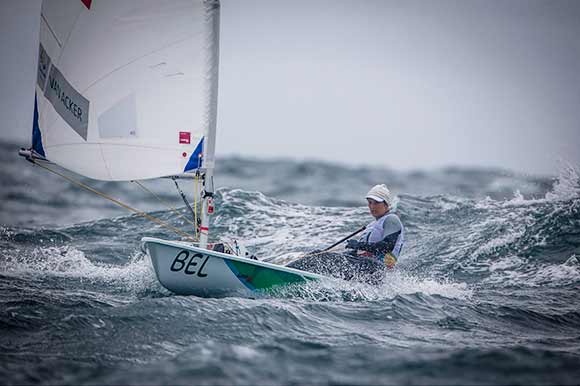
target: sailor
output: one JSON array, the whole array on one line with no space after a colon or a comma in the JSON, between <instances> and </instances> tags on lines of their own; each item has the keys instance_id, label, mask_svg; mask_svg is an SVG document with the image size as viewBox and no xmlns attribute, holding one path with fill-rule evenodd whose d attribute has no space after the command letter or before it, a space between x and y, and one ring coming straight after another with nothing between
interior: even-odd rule
<instances>
[{"instance_id":1,"label":"sailor","mask_svg":"<svg viewBox=\"0 0 580 386\"><path fill-rule=\"evenodd\" d=\"M401 220L394 212L392 207L393 203L392 195L387 186L383 184L373 186L366 196L370 213L376 219L368 225L358 240L351 239L347 241L346 248L354 250L351 253L358 256L365 256L376 259L384 263L386 267L391 268L395 265L403 247L404 239L404 229Z\"/></svg>"}]
</instances>

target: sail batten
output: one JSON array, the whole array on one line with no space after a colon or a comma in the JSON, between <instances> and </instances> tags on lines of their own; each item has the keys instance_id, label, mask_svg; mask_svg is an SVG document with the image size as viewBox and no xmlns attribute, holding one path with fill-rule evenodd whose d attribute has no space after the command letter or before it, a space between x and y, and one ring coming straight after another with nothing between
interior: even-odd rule
<instances>
[{"instance_id":1,"label":"sail batten","mask_svg":"<svg viewBox=\"0 0 580 386\"><path fill-rule=\"evenodd\" d=\"M201 165L200 154L213 153L216 120L218 47L219 3L214 0L175 0L169 1L147 0L95 1L88 7L80 0L51 0L43 2L39 52L38 79L36 87L37 109L33 139L35 149L42 149L47 159L78 174L101 180L134 180L179 175L190 169L192 164ZM208 142L212 143L211 152L198 150Z\"/></svg>"}]
</instances>

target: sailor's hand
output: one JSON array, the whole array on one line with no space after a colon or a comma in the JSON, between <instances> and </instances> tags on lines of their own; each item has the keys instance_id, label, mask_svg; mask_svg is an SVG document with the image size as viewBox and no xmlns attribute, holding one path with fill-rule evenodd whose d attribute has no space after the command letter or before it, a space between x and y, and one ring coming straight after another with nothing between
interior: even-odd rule
<instances>
[{"instance_id":1,"label":"sailor's hand","mask_svg":"<svg viewBox=\"0 0 580 386\"><path fill-rule=\"evenodd\" d=\"M359 245L359 242L356 240L351 240L353 239L347 241L346 249L358 249Z\"/></svg>"}]
</instances>

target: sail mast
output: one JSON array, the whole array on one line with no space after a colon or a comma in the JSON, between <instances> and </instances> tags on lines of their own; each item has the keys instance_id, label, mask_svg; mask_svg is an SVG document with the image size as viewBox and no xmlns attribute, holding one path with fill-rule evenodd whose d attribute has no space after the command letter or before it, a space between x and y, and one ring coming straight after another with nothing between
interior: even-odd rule
<instances>
[{"instance_id":1,"label":"sail mast","mask_svg":"<svg viewBox=\"0 0 580 386\"><path fill-rule=\"evenodd\" d=\"M43 4L39 40L38 80L36 86L33 144L34 152L58 166L89 178L107 181L134 181L161 177L189 175L196 170L203 173L201 244L207 246L209 217L213 210L213 181L217 110L219 46L219 0L158 1L126 0L118 2L89 2L44 0Z\"/></svg>"},{"instance_id":2,"label":"sail mast","mask_svg":"<svg viewBox=\"0 0 580 386\"><path fill-rule=\"evenodd\" d=\"M219 18L220 5L218 0L206 0L205 4L207 11L210 32L207 35L210 52L208 59L210 68L212 73L209 79L209 95L207 108L208 120L207 133L204 141L203 160L205 171L204 185L202 195L202 206L200 234L200 247L207 248L209 232L209 225L210 215L214 212L213 201L214 187L213 176L215 165L215 147L217 116L218 88L219 58Z\"/></svg>"}]
</instances>

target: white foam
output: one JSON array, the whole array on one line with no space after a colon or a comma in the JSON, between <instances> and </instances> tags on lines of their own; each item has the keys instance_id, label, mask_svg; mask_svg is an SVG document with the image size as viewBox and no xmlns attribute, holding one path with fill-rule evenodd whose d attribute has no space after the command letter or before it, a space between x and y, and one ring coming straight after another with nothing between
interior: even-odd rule
<instances>
[{"instance_id":1,"label":"white foam","mask_svg":"<svg viewBox=\"0 0 580 386\"><path fill-rule=\"evenodd\" d=\"M515 256L508 256L501 259L492 263L489 268L490 272L500 271L513 270L524 265L526 262L525 260L519 257Z\"/></svg>"},{"instance_id":2,"label":"white foam","mask_svg":"<svg viewBox=\"0 0 580 386\"><path fill-rule=\"evenodd\" d=\"M233 345L232 344L231 349L235 356L239 359L246 360L250 360L258 358L261 354L256 350L248 346L237 345Z\"/></svg>"},{"instance_id":3,"label":"white foam","mask_svg":"<svg viewBox=\"0 0 580 386\"><path fill-rule=\"evenodd\" d=\"M471 253L471 260L476 260L480 257L502 251L505 246L508 250L521 247L528 248L547 245L547 240L551 236L549 227L543 227L542 224L548 224L550 220L561 216L568 217L577 211L580 206L580 178L577 170L570 165L560 168L560 174L552 189L543 198L527 199L518 191L514 191L514 197L509 200L496 201L488 197L484 199L474 203L475 208L485 211L486 219L469 225L469 236L473 236L472 244L478 247ZM491 239L487 239L485 234L496 235ZM490 266L495 263L489 262Z\"/></svg>"},{"instance_id":4,"label":"white foam","mask_svg":"<svg viewBox=\"0 0 580 386\"><path fill-rule=\"evenodd\" d=\"M391 290L395 294L406 294L421 293L429 295L439 295L447 298L462 299L470 299L474 292L468 287L466 283L456 283L446 279L421 278L403 273L399 272L387 273L387 283L382 286Z\"/></svg>"},{"instance_id":5,"label":"white foam","mask_svg":"<svg viewBox=\"0 0 580 386\"><path fill-rule=\"evenodd\" d=\"M345 233L344 229L348 229L347 234L360 227L360 219L367 211L363 208L336 208L312 207L282 202L278 205L266 207L249 208L244 218L221 219L217 225L225 227L229 237L242 239L247 247L251 250L257 250L258 259L274 262L288 261L289 254L295 253L302 254L315 249L322 249L336 242L336 235ZM254 224L261 224L257 229Z\"/></svg>"},{"instance_id":6,"label":"white foam","mask_svg":"<svg viewBox=\"0 0 580 386\"><path fill-rule=\"evenodd\" d=\"M2 268L6 273L23 274L32 276L42 274L43 276L50 275L57 277L77 278L106 284L131 293L140 293L152 289L161 290L147 256L137 252L129 258L128 264L117 265L94 262L87 258L83 252L71 246L58 247L36 248L30 252L13 254L6 259Z\"/></svg>"},{"instance_id":7,"label":"white foam","mask_svg":"<svg viewBox=\"0 0 580 386\"><path fill-rule=\"evenodd\" d=\"M573 201L571 205L579 205L580 193L580 174L576 167L569 164L562 164L559 170L559 174L551 190L547 192L543 198L532 198L526 199L519 190L516 190L513 197L508 200L495 200L489 197L474 203L475 209L491 210L512 209L516 208L527 209L532 206L536 206L544 204L556 204L555 209L560 209L562 201L569 205L569 201Z\"/></svg>"},{"instance_id":8,"label":"white foam","mask_svg":"<svg viewBox=\"0 0 580 386\"><path fill-rule=\"evenodd\" d=\"M435 204L438 204L442 212L446 212L458 209L459 207L459 203L457 202L446 201L438 200L440 201Z\"/></svg>"},{"instance_id":9,"label":"white foam","mask_svg":"<svg viewBox=\"0 0 580 386\"><path fill-rule=\"evenodd\" d=\"M475 259L480 256L492 253L500 249L501 247L515 243L525 234L527 223L524 217L520 218L519 222L514 222L511 214L508 213L504 218L500 217L490 218L480 224L479 231L483 233L479 236L481 237L485 236L484 232L489 232L498 233L494 230L505 226L506 231L501 234L501 236L495 237L481 244L474 252L472 258Z\"/></svg>"},{"instance_id":10,"label":"white foam","mask_svg":"<svg viewBox=\"0 0 580 386\"><path fill-rule=\"evenodd\" d=\"M558 287L576 283L580 281L580 266L577 264L571 264L570 261L575 258L575 254L572 257L562 264L552 264L541 267L527 277L524 277L528 285Z\"/></svg>"},{"instance_id":11,"label":"white foam","mask_svg":"<svg viewBox=\"0 0 580 386\"><path fill-rule=\"evenodd\" d=\"M580 174L577 169L570 164L562 162L559 171L559 175L551 191L546 194L546 199L552 201L565 201L580 197Z\"/></svg>"},{"instance_id":12,"label":"white foam","mask_svg":"<svg viewBox=\"0 0 580 386\"><path fill-rule=\"evenodd\" d=\"M465 283L455 283L444 279L440 280L421 278L395 271L386 273L385 283L381 285L372 285L354 281L347 281L329 278L324 280L307 282L296 287L282 287L274 293L280 296L297 296L314 301L377 301L394 298L398 295L424 294L431 296L436 295L448 298L466 300L472 298L473 292Z\"/></svg>"},{"instance_id":13,"label":"white foam","mask_svg":"<svg viewBox=\"0 0 580 386\"><path fill-rule=\"evenodd\" d=\"M580 265L576 256L577 255L573 255L564 262L559 264L549 264L537 265L532 261L516 257L512 257L504 261L504 266L500 261L492 271L492 275L483 281L484 283L491 284L507 284L520 287L557 287L575 284L580 281Z\"/></svg>"}]
</instances>

